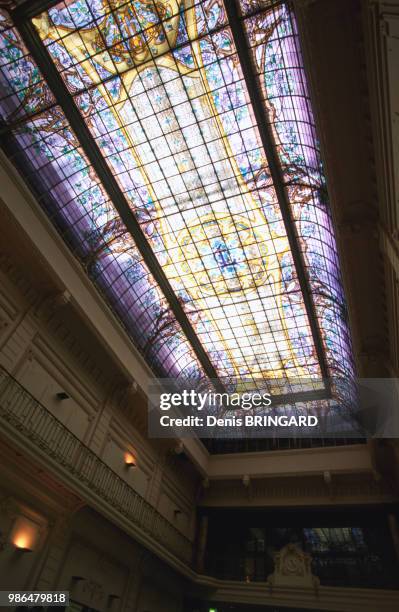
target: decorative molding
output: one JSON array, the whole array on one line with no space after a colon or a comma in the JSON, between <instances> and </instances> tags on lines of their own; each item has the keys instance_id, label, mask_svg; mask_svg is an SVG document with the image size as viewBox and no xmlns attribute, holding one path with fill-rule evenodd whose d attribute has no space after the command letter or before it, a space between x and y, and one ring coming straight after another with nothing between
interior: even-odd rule
<instances>
[{"instance_id":1,"label":"decorative molding","mask_svg":"<svg viewBox=\"0 0 399 612\"><path fill-rule=\"evenodd\" d=\"M63 355L53 346L38 332L33 339L31 347L29 351L29 360L34 361L62 388L66 387L66 391L70 390L70 395L83 410L88 415L94 412L97 413L101 397L96 394L97 389L90 380L87 380L88 376L77 375L78 368L76 364L71 364L67 362Z\"/></svg>"},{"instance_id":2,"label":"decorative molding","mask_svg":"<svg viewBox=\"0 0 399 612\"><path fill-rule=\"evenodd\" d=\"M84 582L82 592L89 594L90 601L94 602L103 599L105 594L101 584L93 580L89 580Z\"/></svg>"},{"instance_id":3,"label":"decorative molding","mask_svg":"<svg viewBox=\"0 0 399 612\"><path fill-rule=\"evenodd\" d=\"M48 527L52 530L53 537L55 535L61 535L67 538L67 534L72 524L72 521L77 513L87 505L86 502L81 499L75 499L73 500L66 500L65 505L62 510L57 516L57 517L48 523Z\"/></svg>"},{"instance_id":4,"label":"decorative molding","mask_svg":"<svg viewBox=\"0 0 399 612\"><path fill-rule=\"evenodd\" d=\"M188 538L119 476L89 448L74 437L75 452L71 453L67 444L60 445L56 442L64 436L71 435L67 428L36 401L32 400L31 414L34 410L37 418L26 420L19 402L11 402L7 405L7 397L0 397L0 419L5 441L11 439L13 446L24 451L24 456L34 458L34 462L56 476L58 480L78 494L79 498L89 503L98 511L113 517L113 522L124 529L138 541L182 571L188 571L188 565L192 556L192 541ZM16 380L10 379L13 384L8 387L12 397L16 397L15 391L23 388ZM50 438L45 436L49 423L53 428L54 435ZM78 454L78 463L74 460Z\"/></svg>"},{"instance_id":5,"label":"decorative molding","mask_svg":"<svg viewBox=\"0 0 399 612\"><path fill-rule=\"evenodd\" d=\"M96 386L109 384L110 380L103 370L98 366L93 358L93 350L83 348L75 332L65 325L62 319L58 316L54 316L48 323L47 329L43 329L40 338L41 342L50 348L47 338L52 333L51 340L54 344L54 337L59 342L63 350L68 352L70 356L76 361L80 368L83 368L86 374Z\"/></svg>"},{"instance_id":6,"label":"decorative molding","mask_svg":"<svg viewBox=\"0 0 399 612\"><path fill-rule=\"evenodd\" d=\"M334 495L334 504L382 502L398 502L398 493L393 488L389 479L383 478L376 482L373 473L371 464L369 474L345 474L331 473L332 481L330 485L326 484L323 474L313 476L274 478L270 477L251 479L250 496L240 480L217 480L217 486L202 487L200 504L209 507L252 506L285 506L301 504L307 506L317 504L331 504L331 496Z\"/></svg>"},{"instance_id":7,"label":"decorative molding","mask_svg":"<svg viewBox=\"0 0 399 612\"><path fill-rule=\"evenodd\" d=\"M138 386L135 380L126 382L119 390L119 396L120 406L124 409L128 408L130 403L132 399L134 399L136 395L138 390Z\"/></svg>"},{"instance_id":8,"label":"decorative molding","mask_svg":"<svg viewBox=\"0 0 399 612\"><path fill-rule=\"evenodd\" d=\"M17 223L18 227L28 233L31 241L42 257L40 264L45 279L55 287L64 287L71 293L78 312L82 314L82 324L92 335L97 347L102 346L101 351L91 350L91 354L98 366L93 370L98 386L103 385L107 396L112 381L119 377L133 378L140 382L140 387L145 391L154 374L140 353L136 350L131 341L105 303L98 299L98 293L68 250L43 214L35 199L5 155L0 154L0 172L4 195L5 214L10 222ZM208 456L200 440L186 440L188 454L201 472L205 471ZM55 315L49 324L49 331L56 327L65 329L65 324ZM146 427L146 414L142 409L143 414L140 429ZM88 354L85 368L93 363ZM134 409L130 411L138 418L135 401ZM36 275L31 275L31 282L36 281Z\"/></svg>"},{"instance_id":9,"label":"decorative molding","mask_svg":"<svg viewBox=\"0 0 399 612\"><path fill-rule=\"evenodd\" d=\"M188 518L193 510L194 512L195 491L187 491L177 483L164 476L163 477L159 488L160 498L163 494L174 508L179 507Z\"/></svg>"},{"instance_id":10,"label":"decorative molding","mask_svg":"<svg viewBox=\"0 0 399 612\"><path fill-rule=\"evenodd\" d=\"M6 274L0 270L0 308L3 312L7 320L15 321L20 311L27 308L18 303L18 299L15 295L11 295L16 292L15 291Z\"/></svg>"},{"instance_id":11,"label":"decorative molding","mask_svg":"<svg viewBox=\"0 0 399 612\"><path fill-rule=\"evenodd\" d=\"M377 612L392 612L399 609L399 592L393 590L341 587L327 587L321 585L318 589L305 587L274 587L271 591L266 582L244 582L220 580L202 576L197 574L195 580L196 584L201 586L207 593L212 592L212 600L215 604L228 601L232 604L243 604L244 608L249 605L258 605L263 610L265 606L269 606L273 609L298 609L298 608L316 612L329 611L333 610L337 612Z\"/></svg>"},{"instance_id":12,"label":"decorative molding","mask_svg":"<svg viewBox=\"0 0 399 612\"><path fill-rule=\"evenodd\" d=\"M380 239L381 247L384 253L388 259L392 267L395 272L396 278L399 278L399 228L395 228L391 233L382 227L380 227Z\"/></svg>"},{"instance_id":13,"label":"decorative molding","mask_svg":"<svg viewBox=\"0 0 399 612\"><path fill-rule=\"evenodd\" d=\"M50 315L66 306L71 303L71 294L66 290L51 294L46 296L39 302L34 311L35 316L39 317L43 316Z\"/></svg>"},{"instance_id":14,"label":"decorative molding","mask_svg":"<svg viewBox=\"0 0 399 612\"><path fill-rule=\"evenodd\" d=\"M379 26L380 32L383 37L389 37L389 22L385 19L383 15L381 15L380 18L379 22Z\"/></svg>"},{"instance_id":15,"label":"decorative molding","mask_svg":"<svg viewBox=\"0 0 399 612\"><path fill-rule=\"evenodd\" d=\"M181 504L183 500L186 507L187 515L191 512L194 501L196 497L198 486L200 481L198 475L192 465L185 461L183 455L177 455L174 451L166 453L165 457L163 475L163 485L165 492L170 492L174 496L181 499Z\"/></svg>"},{"instance_id":16,"label":"decorative molding","mask_svg":"<svg viewBox=\"0 0 399 612\"><path fill-rule=\"evenodd\" d=\"M36 295L35 300L30 299L28 306L25 293L33 293L33 288L20 280L20 276L17 270L7 257L0 257L3 266L5 278L0 280L1 290L1 303L7 315L13 319L23 310L26 314L27 306L32 307L32 324L36 329L40 318L39 332L35 339L35 344L40 345L40 350L47 353L52 363L60 360L65 371L71 370L71 380L77 380L76 371L78 367L84 371L86 382L86 394L91 396L91 402L96 406L99 400L95 393L94 389L98 389L100 385L104 386L108 380L104 372L97 364L93 356L93 352L83 348L76 333L67 326L61 317L53 316L58 312L62 313L63 308L71 302L71 295L67 290L50 293L40 298ZM60 359L60 352L74 362L72 368L66 365L65 359ZM3 288L8 281L9 287L6 294Z\"/></svg>"},{"instance_id":17,"label":"decorative molding","mask_svg":"<svg viewBox=\"0 0 399 612\"><path fill-rule=\"evenodd\" d=\"M271 591L275 587L296 587L309 588L317 590L320 584L319 578L313 575L311 569L311 556L303 551L295 544L288 544L281 549L274 557L275 565L275 571L268 577L267 582Z\"/></svg>"}]
</instances>

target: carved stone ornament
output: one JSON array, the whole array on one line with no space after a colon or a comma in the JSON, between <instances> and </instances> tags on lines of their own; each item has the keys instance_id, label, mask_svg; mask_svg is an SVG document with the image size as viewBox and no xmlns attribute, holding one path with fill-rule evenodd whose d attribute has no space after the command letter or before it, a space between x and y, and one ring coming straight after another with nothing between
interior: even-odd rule
<instances>
[{"instance_id":1,"label":"carved stone ornament","mask_svg":"<svg viewBox=\"0 0 399 612\"><path fill-rule=\"evenodd\" d=\"M311 556L303 551L295 544L289 544L284 547L276 554L274 559L275 563L275 570L268 578L267 582L271 588L276 587L302 587L306 588L317 589L319 585L319 579L311 573Z\"/></svg>"},{"instance_id":2,"label":"carved stone ornament","mask_svg":"<svg viewBox=\"0 0 399 612\"><path fill-rule=\"evenodd\" d=\"M90 607L96 606L100 610L105 600L105 593L101 584L95 580L91 579L86 579L80 576L75 576L73 583L73 596L79 599L79 601Z\"/></svg>"}]
</instances>

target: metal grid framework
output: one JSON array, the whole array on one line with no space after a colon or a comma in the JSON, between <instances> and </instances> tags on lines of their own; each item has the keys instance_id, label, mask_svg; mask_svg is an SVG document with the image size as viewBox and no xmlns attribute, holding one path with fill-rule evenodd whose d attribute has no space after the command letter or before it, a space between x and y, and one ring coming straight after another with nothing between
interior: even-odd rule
<instances>
[{"instance_id":1,"label":"metal grid framework","mask_svg":"<svg viewBox=\"0 0 399 612\"><path fill-rule=\"evenodd\" d=\"M294 14L288 4L271 2L173 1L72 0L61 2L29 2L8 15L3 10L0 46L0 76L5 94L1 101L4 147L23 171L45 209L154 369L159 375L218 379L221 387L235 379L273 381L352 374L350 342L333 230Z\"/></svg>"}]
</instances>

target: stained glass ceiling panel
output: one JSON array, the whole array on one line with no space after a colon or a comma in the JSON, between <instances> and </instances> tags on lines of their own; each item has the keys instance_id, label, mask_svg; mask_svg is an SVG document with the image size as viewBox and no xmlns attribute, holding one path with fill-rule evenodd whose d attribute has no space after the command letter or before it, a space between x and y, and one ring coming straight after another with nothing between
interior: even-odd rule
<instances>
[{"instance_id":1,"label":"stained glass ceiling panel","mask_svg":"<svg viewBox=\"0 0 399 612\"><path fill-rule=\"evenodd\" d=\"M220 378L285 378L319 376L323 373L307 308L268 160L268 153L260 136L240 60L223 1L145 1L71 0L57 4L32 21L83 120L107 163L195 333ZM21 159L28 154L35 169L40 168L40 178L31 176L49 214L82 261L91 256L90 273L137 344L162 376L177 376L183 373L203 377L204 373L168 304L85 156L46 84L24 49L16 30L4 29L1 50L2 78L6 93L2 103L3 117L9 122L19 121L14 130L14 147ZM252 54L290 202L324 350L330 374L350 372L352 365L336 248L315 131L293 14L286 4L247 3L248 15L241 24ZM181 358L166 357L167 343ZM132 303L139 304L143 315L137 316Z\"/></svg>"},{"instance_id":2,"label":"stained glass ceiling panel","mask_svg":"<svg viewBox=\"0 0 399 612\"><path fill-rule=\"evenodd\" d=\"M78 141L60 107L56 105L40 73L6 14L0 16L0 73L4 94L0 107L3 123L18 120L18 128L13 131L13 136L3 137L3 145L34 190L42 206L88 274L124 325L129 334L156 372L172 377L178 372L183 376L200 380L206 377L198 360L126 228L104 190L96 173L83 154ZM51 107L42 112L49 102Z\"/></svg>"}]
</instances>

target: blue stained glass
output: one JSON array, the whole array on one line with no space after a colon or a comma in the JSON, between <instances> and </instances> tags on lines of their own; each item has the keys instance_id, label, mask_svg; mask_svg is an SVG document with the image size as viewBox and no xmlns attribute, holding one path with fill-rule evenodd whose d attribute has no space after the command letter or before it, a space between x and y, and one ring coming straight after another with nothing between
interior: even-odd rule
<instances>
[{"instance_id":1,"label":"blue stained glass","mask_svg":"<svg viewBox=\"0 0 399 612\"><path fill-rule=\"evenodd\" d=\"M119 216L104 192L98 179L78 148L78 144L60 109L54 106L51 116L47 113L26 123L16 134L13 150L17 163L24 164L24 171L32 186L38 190L42 204L57 227L83 265L87 273L95 282L155 371L165 376L175 377L181 375L198 380L204 377L200 366L177 322L171 313L161 293ZM26 159L32 160L32 168L26 166ZM51 121L51 132L47 133L48 126Z\"/></svg>"},{"instance_id":2,"label":"blue stained glass","mask_svg":"<svg viewBox=\"0 0 399 612\"><path fill-rule=\"evenodd\" d=\"M0 75L2 86L2 99L0 109L0 120L5 121L15 121L25 116L39 111L54 104L54 98L38 69L28 54L20 37L14 29L6 12L0 9Z\"/></svg>"},{"instance_id":3,"label":"blue stained glass","mask_svg":"<svg viewBox=\"0 0 399 612\"><path fill-rule=\"evenodd\" d=\"M353 377L353 364L350 355L350 339L346 319L346 310L333 227L316 131L299 44L297 28L294 16L287 4L255 1L242 2L243 13L250 15L254 9L265 8L244 20L247 34L259 75L264 85L265 100L275 133L277 148L288 189L311 285L315 306L323 336L330 373L346 377Z\"/></svg>"},{"instance_id":4,"label":"blue stained glass","mask_svg":"<svg viewBox=\"0 0 399 612\"><path fill-rule=\"evenodd\" d=\"M205 0L188 7L179 0L112 3L104 0L72 0L58 4L32 21L37 30L166 275L206 353L221 378L271 379L320 376L321 370L282 215L222 0ZM117 313L131 337L154 368L166 377L189 372L198 379L205 376L162 294L100 184L48 88L8 22L6 26L0 42L1 78L7 92L0 105L3 118L36 113L14 132L14 150L22 167L24 154L41 176L30 176L46 210ZM352 375L351 349L335 241L324 176L293 14L286 4L265 2L242 2L245 30L260 80L306 264L330 373Z\"/></svg>"}]
</instances>

